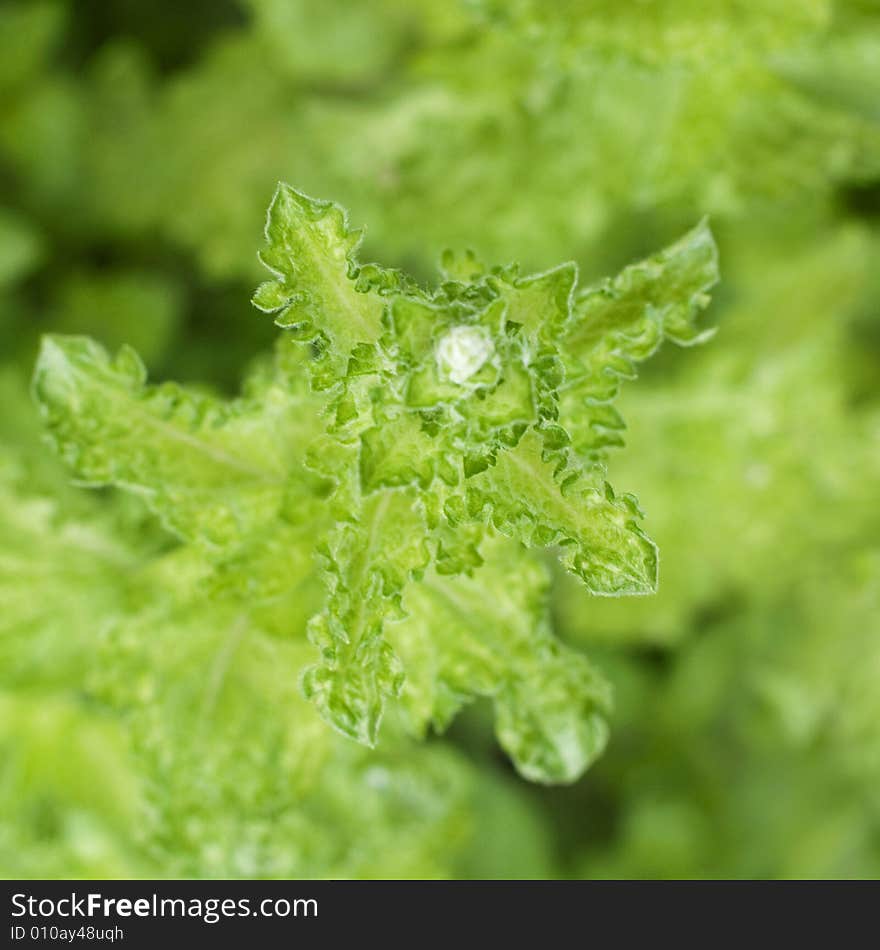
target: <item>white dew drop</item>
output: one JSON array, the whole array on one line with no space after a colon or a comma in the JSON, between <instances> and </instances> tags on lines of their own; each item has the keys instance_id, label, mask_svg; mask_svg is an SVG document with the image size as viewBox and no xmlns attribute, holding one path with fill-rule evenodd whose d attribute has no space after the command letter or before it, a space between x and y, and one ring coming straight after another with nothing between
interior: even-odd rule
<instances>
[{"instance_id":1,"label":"white dew drop","mask_svg":"<svg viewBox=\"0 0 880 950\"><path fill-rule=\"evenodd\" d=\"M469 326L457 326L448 331L437 343L435 354L439 370L453 382L460 385L466 383L494 354L494 346L487 333L478 328Z\"/></svg>"}]
</instances>

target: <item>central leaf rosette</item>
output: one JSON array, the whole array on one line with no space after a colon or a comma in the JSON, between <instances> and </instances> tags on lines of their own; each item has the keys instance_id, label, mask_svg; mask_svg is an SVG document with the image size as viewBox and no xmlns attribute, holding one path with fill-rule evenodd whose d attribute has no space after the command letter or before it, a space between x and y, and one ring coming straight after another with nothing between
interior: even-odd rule
<instances>
[{"instance_id":1,"label":"central leaf rosette","mask_svg":"<svg viewBox=\"0 0 880 950\"><path fill-rule=\"evenodd\" d=\"M391 302L385 316L386 331L380 343L387 359L383 398L374 402L375 425L362 434L361 475L364 490L404 485L416 479L425 489L436 477L449 486L461 485L465 479L490 465L500 448L515 446L530 426L554 416L556 378L547 376L550 365L562 369L558 359L529 339L521 324L508 320L509 303L486 282L476 299L468 299L459 285L446 285L443 294L429 300L399 297ZM421 460L415 469L413 459Z\"/></svg>"}]
</instances>

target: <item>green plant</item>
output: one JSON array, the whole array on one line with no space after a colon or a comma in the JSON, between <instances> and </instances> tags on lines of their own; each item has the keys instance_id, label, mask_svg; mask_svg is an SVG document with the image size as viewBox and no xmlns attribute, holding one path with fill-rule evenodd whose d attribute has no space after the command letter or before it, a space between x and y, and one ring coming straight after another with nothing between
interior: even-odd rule
<instances>
[{"instance_id":1,"label":"green plant","mask_svg":"<svg viewBox=\"0 0 880 950\"><path fill-rule=\"evenodd\" d=\"M706 336L694 324L717 277L716 249L705 223L663 252L599 284L578 288L575 264L524 277L513 267L487 269L471 256L445 255L441 283L428 292L400 273L356 261L359 238L338 206L313 200L281 184L269 209L263 260L275 278L259 287L253 301L286 329L274 360L250 376L243 398L227 403L171 384L149 387L140 358L126 346L112 359L95 343L80 337L46 337L34 376L34 392L57 450L82 482L134 491L179 539L205 555L208 583L252 603L297 591L313 574L312 554L319 554L324 603L307 624L320 660L303 673L303 690L333 727L368 745L375 745L386 701L401 694L411 729L444 728L461 705L478 694L494 698L498 738L524 776L546 782L575 780L605 745L609 688L584 657L557 642L548 623L548 568L532 552L550 548L592 594L650 594L657 585L657 549L642 531L637 501L610 488L602 461L606 446L619 443L623 422L611 404L621 382L666 339L688 345Z\"/></svg>"}]
</instances>

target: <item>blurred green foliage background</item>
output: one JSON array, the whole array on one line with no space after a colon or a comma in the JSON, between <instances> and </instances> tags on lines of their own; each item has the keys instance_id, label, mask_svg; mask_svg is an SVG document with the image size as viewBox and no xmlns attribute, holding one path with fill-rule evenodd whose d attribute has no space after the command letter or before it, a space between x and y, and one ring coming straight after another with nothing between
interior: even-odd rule
<instances>
[{"instance_id":1,"label":"blurred green foliage background","mask_svg":"<svg viewBox=\"0 0 880 950\"><path fill-rule=\"evenodd\" d=\"M875 0L373 0L190 0L30 0L0 3L0 869L3 876L880 876L880 4ZM576 786L548 790L521 781L494 745L485 710L477 704L443 737L416 744L392 724L375 754L329 734L298 694L295 674L309 645L287 634L304 620L289 602L266 609L247 651L236 650L235 618L202 603L149 604L150 582L184 586L161 557L171 542L136 502L110 491L82 492L46 448L26 388L42 332L87 333L110 347L132 343L157 379L172 378L228 393L278 332L250 308L265 208L278 179L345 205L369 229L364 255L428 276L445 247L471 247L487 259L536 269L574 258L587 280L615 270L709 215L721 248L722 284L708 316L720 332L701 350L663 351L621 397L630 432L609 466L614 483L637 491L663 555L660 594L632 601L591 599L562 575L553 594L557 634L595 656L616 687L611 746ZM146 602L141 622L111 636L114 615Z\"/></svg>"}]
</instances>

